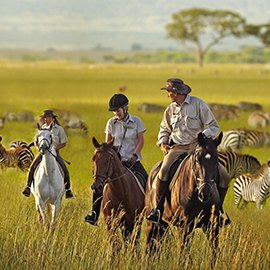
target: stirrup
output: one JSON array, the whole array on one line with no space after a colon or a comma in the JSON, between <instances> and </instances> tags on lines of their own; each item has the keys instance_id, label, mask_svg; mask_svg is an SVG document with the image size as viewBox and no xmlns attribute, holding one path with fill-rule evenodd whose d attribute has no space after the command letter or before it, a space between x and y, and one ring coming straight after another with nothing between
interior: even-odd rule
<instances>
[{"instance_id":1,"label":"stirrup","mask_svg":"<svg viewBox=\"0 0 270 270\"><path fill-rule=\"evenodd\" d=\"M161 216L161 212L158 208L154 208L149 214L149 215L145 218L149 221L155 224L159 224L160 222Z\"/></svg>"},{"instance_id":2,"label":"stirrup","mask_svg":"<svg viewBox=\"0 0 270 270\"><path fill-rule=\"evenodd\" d=\"M90 211L91 215L88 214L85 218L85 222L86 222L92 225L97 226L97 216L96 211L92 210ZM88 218L92 218L92 216L94 216L93 219L93 221Z\"/></svg>"}]
</instances>

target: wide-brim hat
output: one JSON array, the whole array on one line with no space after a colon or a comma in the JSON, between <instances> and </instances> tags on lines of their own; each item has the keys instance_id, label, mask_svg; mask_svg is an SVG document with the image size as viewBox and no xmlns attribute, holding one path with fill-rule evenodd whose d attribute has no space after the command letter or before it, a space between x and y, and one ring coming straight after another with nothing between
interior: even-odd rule
<instances>
[{"instance_id":1,"label":"wide-brim hat","mask_svg":"<svg viewBox=\"0 0 270 270\"><path fill-rule=\"evenodd\" d=\"M57 117L57 114L56 116L52 110L44 110L43 114L39 117L55 117L53 118Z\"/></svg>"},{"instance_id":2,"label":"wide-brim hat","mask_svg":"<svg viewBox=\"0 0 270 270\"><path fill-rule=\"evenodd\" d=\"M176 78L171 78L167 80L167 84L166 86L161 88L161 90L164 90L185 95L189 94L191 91L191 90L190 86L189 86L183 82L183 80Z\"/></svg>"}]
</instances>

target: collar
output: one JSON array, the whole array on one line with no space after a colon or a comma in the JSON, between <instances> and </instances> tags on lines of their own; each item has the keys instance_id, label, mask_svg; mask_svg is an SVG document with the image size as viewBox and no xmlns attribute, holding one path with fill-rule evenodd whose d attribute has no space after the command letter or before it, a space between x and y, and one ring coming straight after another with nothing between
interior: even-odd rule
<instances>
[{"instance_id":1,"label":"collar","mask_svg":"<svg viewBox=\"0 0 270 270\"><path fill-rule=\"evenodd\" d=\"M182 104L178 104L175 100L172 104L174 104L176 106L181 106L185 103L190 104L191 100L191 99L190 95L186 95L186 97Z\"/></svg>"},{"instance_id":2,"label":"collar","mask_svg":"<svg viewBox=\"0 0 270 270\"><path fill-rule=\"evenodd\" d=\"M126 117L122 120L113 119L116 120L114 121L120 123L124 123L128 124L129 122L133 122L132 123L136 121L134 120L133 116L128 113Z\"/></svg>"}]
</instances>

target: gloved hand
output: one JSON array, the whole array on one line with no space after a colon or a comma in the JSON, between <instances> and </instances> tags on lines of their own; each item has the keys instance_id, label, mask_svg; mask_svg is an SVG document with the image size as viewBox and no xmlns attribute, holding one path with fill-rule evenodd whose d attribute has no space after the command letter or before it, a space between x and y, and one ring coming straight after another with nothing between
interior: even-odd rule
<instances>
[{"instance_id":1,"label":"gloved hand","mask_svg":"<svg viewBox=\"0 0 270 270\"><path fill-rule=\"evenodd\" d=\"M134 153L129 159L128 161L131 165L132 167L136 162L138 157L137 154Z\"/></svg>"}]
</instances>

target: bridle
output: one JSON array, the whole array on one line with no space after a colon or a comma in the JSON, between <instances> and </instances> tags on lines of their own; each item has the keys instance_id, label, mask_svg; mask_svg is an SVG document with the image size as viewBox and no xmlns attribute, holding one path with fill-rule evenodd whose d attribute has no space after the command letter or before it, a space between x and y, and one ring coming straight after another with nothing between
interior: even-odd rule
<instances>
[{"instance_id":1,"label":"bridle","mask_svg":"<svg viewBox=\"0 0 270 270\"><path fill-rule=\"evenodd\" d=\"M55 156L51 151L52 146L53 142L52 136L50 133L50 140L45 137L41 138L41 140L38 140L38 137L42 134L38 134L37 137L36 142L37 140L38 145L37 143L37 147L40 153L41 149L41 146L40 145L43 141L47 142L48 148L47 148L49 153L53 155L54 156ZM40 131L45 131L45 130L49 132L51 132L47 129L40 129Z\"/></svg>"},{"instance_id":2,"label":"bridle","mask_svg":"<svg viewBox=\"0 0 270 270\"><path fill-rule=\"evenodd\" d=\"M104 175L98 174L93 174L93 178L95 182L99 180L100 184L101 182L102 190L106 184L109 183L113 182L120 179L124 176L125 176L127 172L127 168L124 173L116 177L112 178L113 170L113 161L115 158L113 151L105 150L103 146L100 146L100 147L96 149L95 154L99 152L101 152L105 153L109 155L109 159L107 163L107 167ZM94 188L92 184L92 189Z\"/></svg>"},{"instance_id":3,"label":"bridle","mask_svg":"<svg viewBox=\"0 0 270 270\"><path fill-rule=\"evenodd\" d=\"M191 159L192 165L192 172L194 176L194 181L196 185L196 190L198 191L198 195L202 190L202 189L209 185L210 191L214 188L215 184L216 186L216 182L215 180L217 176L218 170L218 162L217 160L216 167L216 174L209 180L207 180L200 176L203 174L201 173L202 171L201 165L198 158L200 152L199 151L195 149ZM199 175L195 172L197 172L197 168L196 164L199 164L200 169L199 173L200 171ZM207 160L207 155L211 155L208 153L204 155ZM210 196L208 200L209 200L211 196ZM209 157L210 159L210 156Z\"/></svg>"}]
</instances>

